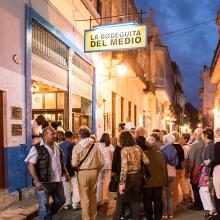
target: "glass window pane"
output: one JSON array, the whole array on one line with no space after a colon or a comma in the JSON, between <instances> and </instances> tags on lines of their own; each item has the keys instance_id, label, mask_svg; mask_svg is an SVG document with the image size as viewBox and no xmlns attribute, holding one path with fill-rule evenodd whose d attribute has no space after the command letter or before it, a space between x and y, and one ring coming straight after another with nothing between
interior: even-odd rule
<instances>
[{"instance_id":1,"label":"glass window pane","mask_svg":"<svg viewBox=\"0 0 220 220\"><path fill-rule=\"evenodd\" d=\"M57 93L57 109L64 109L64 93Z\"/></svg>"}]
</instances>

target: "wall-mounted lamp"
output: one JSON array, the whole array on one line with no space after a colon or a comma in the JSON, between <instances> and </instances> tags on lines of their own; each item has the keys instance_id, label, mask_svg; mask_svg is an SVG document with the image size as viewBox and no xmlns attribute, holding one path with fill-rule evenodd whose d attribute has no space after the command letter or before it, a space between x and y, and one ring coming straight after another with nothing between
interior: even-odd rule
<instances>
[{"instance_id":1,"label":"wall-mounted lamp","mask_svg":"<svg viewBox=\"0 0 220 220\"><path fill-rule=\"evenodd\" d=\"M125 75L127 71L127 66L124 61L121 61L119 64L115 65L115 66L118 76L122 77L125 76Z\"/></svg>"}]
</instances>

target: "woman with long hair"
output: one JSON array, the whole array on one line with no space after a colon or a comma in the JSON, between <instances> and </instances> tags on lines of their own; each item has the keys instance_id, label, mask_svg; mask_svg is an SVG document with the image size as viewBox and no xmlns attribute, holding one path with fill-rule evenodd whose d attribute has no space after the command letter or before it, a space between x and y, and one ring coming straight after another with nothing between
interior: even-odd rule
<instances>
[{"instance_id":1,"label":"woman with long hair","mask_svg":"<svg viewBox=\"0 0 220 220\"><path fill-rule=\"evenodd\" d=\"M127 196L132 213L133 219L138 220L140 219L140 201L141 179L141 160L145 164L149 164L149 159L141 149L136 143L134 137L130 131L123 131L119 137L119 143L122 149L121 152L121 167L120 180L117 195L116 210L112 220L120 220L121 212L123 207L123 203L125 196Z\"/></svg>"},{"instance_id":2,"label":"woman with long hair","mask_svg":"<svg viewBox=\"0 0 220 220\"><path fill-rule=\"evenodd\" d=\"M108 203L109 199L109 192L108 188L111 178L112 158L113 158L114 148L111 144L110 139L110 135L107 133L103 133L99 142L98 145L103 157L104 161L104 165L102 169L99 174L97 185L97 201L98 205L102 204L103 203Z\"/></svg>"}]
</instances>

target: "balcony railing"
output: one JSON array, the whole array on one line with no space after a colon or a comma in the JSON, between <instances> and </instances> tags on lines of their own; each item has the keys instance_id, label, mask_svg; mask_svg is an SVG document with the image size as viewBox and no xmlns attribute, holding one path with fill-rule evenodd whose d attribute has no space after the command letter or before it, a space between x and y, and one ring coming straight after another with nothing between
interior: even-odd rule
<instances>
[{"instance_id":1,"label":"balcony railing","mask_svg":"<svg viewBox=\"0 0 220 220\"><path fill-rule=\"evenodd\" d=\"M171 82L167 81L168 80L164 77L158 77L157 75L156 82L156 88L161 89L167 91L168 94L170 98L172 98L173 90L173 84Z\"/></svg>"},{"instance_id":2,"label":"balcony railing","mask_svg":"<svg viewBox=\"0 0 220 220\"><path fill-rule=\"evenodd\" d=\"M146 81L146 88L144 90L145 93L149 92L153 92L151 93L155 94L156 88L155 84L150 81Z\"/></svg>"}]
</instances>

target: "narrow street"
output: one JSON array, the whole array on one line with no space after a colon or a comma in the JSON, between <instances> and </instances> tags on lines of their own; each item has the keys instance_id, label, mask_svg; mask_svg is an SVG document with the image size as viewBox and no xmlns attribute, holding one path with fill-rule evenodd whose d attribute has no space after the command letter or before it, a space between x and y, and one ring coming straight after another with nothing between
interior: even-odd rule
<instances>
[{"instance_id":1,"label":"narrow street","mask_svg":"<svg viewBox=\"0 0 220 220\"><path fill-rule=\"evenodd\" d=\"M175 220L183 220L187 219L196 220L200 220L204 219L203 216L203 212L193 211L187 209L186 206L182 205L180 205L175 214L174 217ZM114 196L111 192L111 199L108 205L104 205L99 207L98 210L98 219L96 220L110 220L112 219L112 215L114 211L115 207L115 203ZM74 210L71 208L67 210L63 210L57 214L54 220L77 220L81 219L81 210ZM146 219L143 216L142 220Z\"/></svg>"},{"instance_id":2,"label":"narrow street","mask_svg":"<svg viewBox=\"0 0 220 220\"><path fill-rule=\"evenodd\" d=\"M94 0L0 0L0 185L0 220L42 220L46 219L61 220L97 220L109 220L113 218L147 220L155 219L194 220L220 220L220 0L211 1L207 0Z\"/></svg>"},{"instance_id":3,"label":"narrow street","mask_svg":"<svg viewBox=\"0 0 220 220\"><path fill-rule=\"evenodd\" d=\"M188 219L195 220L202 220L204 219L203 214L202 212L188 210L183 206L181 206L177 211L173 219L178 220L184 220ZM70 210L64 210L57 214L54 220L77 220L81 219L81 211L79 210L76 211L72 209L68 209ZM98 211L98 220L108 220L112 219L112 218L111 214L109 217L108 212L109 214L107 207L100 207ZM145 219L143 218L142 218L143 220Z\"/></svg>"}]
</instances>

